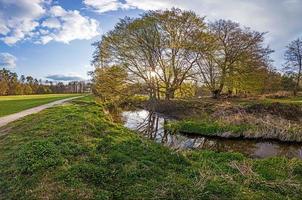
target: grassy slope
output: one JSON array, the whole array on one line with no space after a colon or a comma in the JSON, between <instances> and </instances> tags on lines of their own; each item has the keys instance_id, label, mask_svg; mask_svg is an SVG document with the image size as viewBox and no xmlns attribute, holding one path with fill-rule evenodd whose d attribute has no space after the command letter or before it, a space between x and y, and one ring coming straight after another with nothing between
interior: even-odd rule
<instances>
[{"instance_id":1,"label":"grassy slope","mask_svg":"<svg viewBox=\"0 0 302 200\"><path fill-rule=\"evenodd\" d=\"M207 151L174 152L160 145L144 139L124 128L108 121L101 107L97 105L87 97L69 104L49 109L15 122L4 128L2 132L9 129L11 133L0 136L0 199L122 199L299 199L302 195L302 161L294 159L275 158L260 160L252 160L235 153L218 153Z\"/></svg>"},{"instance_id":2,"label":"grassy slope","mask_svg":"<svg viewBox=\"0 0 302 200\"><path fill-rule=\"evenodd\" d=\"M0 117L3 116L19 112L23 110L31 108L48 103L54 101L74 96L77 96L74 94L45 94L41 95L29 95L9 96L0 96Z\"/></svg>"}]
</instances>

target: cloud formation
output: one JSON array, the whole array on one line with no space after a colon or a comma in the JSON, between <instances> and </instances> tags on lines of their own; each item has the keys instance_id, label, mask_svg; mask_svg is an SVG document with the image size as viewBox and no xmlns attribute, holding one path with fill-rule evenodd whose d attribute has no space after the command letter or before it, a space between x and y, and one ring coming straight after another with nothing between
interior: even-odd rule
<instances>
[{"instance_id":1,"label":"cloud formation","mask_svg":"<svg viewBox=\"0 0 302 200\"><path fill-rule=\"evenodd\" d=\"M68 43L73 40L78 39L90 39L98 35L99 33L98 31L99 23L94 19L82 16L78 10L70 11L65 10L60 6L53 6L49 11L50 17L42 23L45 33L40 32L41 36L40 42L44 44L52 40L59 42Z\"/></svg>"},{"instance_id":2,"label":"cloud formation","mask_svg":"<svg viewBox=\"0 0 302 200\"><path fill-rule=\"evenodd\" d=\"M83 15L77 10L66 10L60 6L54 5L51 0L0 0L0 40L1 40L8 45L12 45L23 40L32 40L37 43L45 44L53 40L54 41L68 43L73 40L78 39L91 39L99 34L99 23L95 20Z\"/></svg>"},{"instance_id":3,"label":"cloud formation","mask_svg":"<svg viewBox=\"0 0 302 200\"><path fill-rule=\"evenodd\" d=\"M45 77L48 79L50 79L56 81L80 81L85 80L82 77L74 75L67 75L59 74L55 74L53 75L49 75Z\"/></svg>"},{"instance_id":4,"label":"cloud formation","mask_svg":"<svg viewBox=\"0 0 302 200\"><path fill-rule=\"evenodd\" d=\"M269 44L276 50L276 54L274 56L275 60L280 60L282 57L284 46L292 40L302 34L302 25L301 21L302 17L302 0L255 0L251 1L247 0L192 0L188 1L180 0L125 0L121 1L117 0L83 0L85 5L96 12L101 13L122 9L136 9L147 10L168 9L174 7L189 10L193 10L201 16L207 16L207 19L211 21L223 18L232 20L258 31L265 32L270 32L266 35L267 43Z\"/></svg>"},{"instance_id":5,"label":"cloud formation","mask_svg":"<svg viewBox=\"0 0 302 200\"><path fill-rule=\"evenodd\" d=\"M11 68L15 68L16 67L16 63L17 59L16 57L9 53L0 53L0 68L3 67Z\"/></svg>"},{"instance_id":6,"label":"cloud formation","mask_svg":"<svg viewBox=\"0 0 302 200\"><path fill-rule=\"evenodd\" d=\"M88 7L94 10L95 12L102 13L110 11L114 11L120 9L127 9L132 8L127 4L129 3L123 3L117 0L84 0L84 4Z\"/></svg>"}]
</instances>

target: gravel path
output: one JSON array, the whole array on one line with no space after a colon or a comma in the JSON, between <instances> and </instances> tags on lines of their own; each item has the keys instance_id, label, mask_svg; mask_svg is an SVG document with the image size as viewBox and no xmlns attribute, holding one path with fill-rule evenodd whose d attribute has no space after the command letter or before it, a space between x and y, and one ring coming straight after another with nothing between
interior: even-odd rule
<instances>
[{"instance_id":1,"label":"gravel path","mask_svg":"<svg viewBox=\"0 0 302 200\"><path fill-rule=\"evenodd\" d=\"M78 97L73 97L60 100L56 101L46 104L32 108L16 113L2 117L0 117L0 127L7 125L9 123L14 121L31 114L37 113L43 110L51 107L57 105L61 104L74 99L79 98L84 96L76 96Z\"/></svg>"}]
</instances>

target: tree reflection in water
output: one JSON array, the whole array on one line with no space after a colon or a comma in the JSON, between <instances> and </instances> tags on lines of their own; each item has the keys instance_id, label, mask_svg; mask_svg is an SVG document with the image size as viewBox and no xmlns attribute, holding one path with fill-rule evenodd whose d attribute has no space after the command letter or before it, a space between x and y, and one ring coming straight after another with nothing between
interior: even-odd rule
<instances>
[{"instance_id":1,"label":"tree reflection in water","mask_svg":"<svg viewBox=\"0 0 302 200\"><path fill-rule=\"evenodd\" d=\"M172 134L164 128L166 123L171 119L163 115L145 110L138 110L136 111L126 111L122 112L122 121L124 122L124 126L141 134L150 139L176 150L187 149L207 149L219 152L239 152L253 158L262 158L276 156L285 156L290 158L295 157L302 159L302 144L289 144L270 141L242 140L238 140L215 138L210 138L201 136L180 134Z\"/></svg>"}]
</instances>

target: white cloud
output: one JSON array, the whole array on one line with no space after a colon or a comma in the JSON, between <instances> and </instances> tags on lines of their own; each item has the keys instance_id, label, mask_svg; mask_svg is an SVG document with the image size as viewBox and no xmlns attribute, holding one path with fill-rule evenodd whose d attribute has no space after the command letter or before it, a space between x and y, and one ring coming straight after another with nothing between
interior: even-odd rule
<instances>
[{"instance_id":1,"label":"white cloud","mask_svg":"<svg viewBox=\"0 0 302 200\"><path fill-rule=\"evenodd\" d=\"M50 13L53 15L59 17L65 15L66 11L60 6L53 6L52 8L51 6Z\"/></svg>"},{"instance_id":2,"label":"white cloud","mask_svg":"<svg viewBox=\"0 0 302 200\"><path fill-rule=\"evenodd\" d=\"M147 0L126 0L122 2L123 1L117 0L83 0L83 3L88 7L94 10L95 12L102 13L110 11L114 11L120 9L132 9L151 10L164 9L173 7L181 7L181 4L177 3L178 0L175 1L171 0L151 0L153 1Z\"/></svg>"},{"instance_id":3,"label":"white cloud","mask_svg":"<svg viewBox=\"0 0 302 200\"><path fill-rule=\"evenodd\" d=\"M185 1L181 1L165 0L155 0L151 1L145 0L127 0L126 3L127 6L131 8L136 8L144 10L151 10L164 9L168 9L173 7L184 8L185 4ZM183 3L180 3L181 2Z\"/></svg>"},{"instance_id":4,"label":"white cloud","mask_svg":"<svg viewBox=\"0 0 302 200\"><path fill-rule=\"evenodd\" d=\"M0 53L0 67L5 67L12 68L16 67L16 63L17 59L16 57L9 53Z\"/></svg>"},{"instance_id":5,"label":"white cloud","mask_svg":"<svg viewBox=\"0 0 302 200\"><path fill-rule=\"evenodd\" d=\"M104 13L110 11L114 11L120 9L132 9L151 10L161 9L170 8L174 6L172 5L176 2L165 0L151 0L153 1L147 0L127 0L123 2L122 2L118 0L83 0L84 4L96 12L100 13ZM176 5L179 7L180 7L180 5Z\"/></svg>"},{"instance_id":6,"label":"white cloud","mask_svg":"<svg viewBox=\"0 0 302 200\"><path fill-rule=\"evenodd\" d=\"M122 3L117 0L84 0L84 4L93 9L97 12L99 13L103 13L108 11L112 11L120 9L126 9L131 8L126 4Z\"/></svg>"},{"instance_id":7,"label":"white cloud","mask_svg":"<svg viewBox=\"0 0 302 200\"><path fill-rule=\"evenodd\" d=\"M68 43L73 40L78 39L91 39L99 34L99 23L95 20L85 16L81 15L79 11L75 10L66 10L60 6L54 6L51 0L0 0L0 40L9 45L12 45L20 41L30 39L34 40L37 43L45 44L53 40L54 41Z\"/></svg>"},{"instance_id":8,"label":"white cloud","mask_svg":"<svg viewBox=\"0 0 302 200\"><path fill-rule=\"evenodd\" d=\"M42 26L50 28L60 28L61 26L61 25L60 21L56 18L49 18L42 22Z\"/></svg>"},{"instance_id":9,"label":"white cloud","mask_svg":"<svg viewBox=\"0 0 302 200\"><path fill-rule=\"evenodd\" d=\"M96 20L86 17L82 16L78 10L70 11L65 10L60 6L53 6L50 10L50 17L42 23L42 25L53 29L50 34L46 33L44 36L42 32L42 35L40 41L43 45L53 40L59 42L68 43L73 40L78 39L90 39L98 35L99 35L99 24Z\"/></svg>"},{"instance_id":10,"label":"white cloud","mask_svg":"<svg viewBox=\"0 0 302 200\"><path fill-rule=\"evenodd\" d=\"M0 38L7 44L11 45L29 36L29 34L40 24L36 20L40 17L45 13L45 9L43 7L43 0L30 0L32 1L24 0L0 0L0 34L5 36Z\"/></svg>"}]
</instances>

